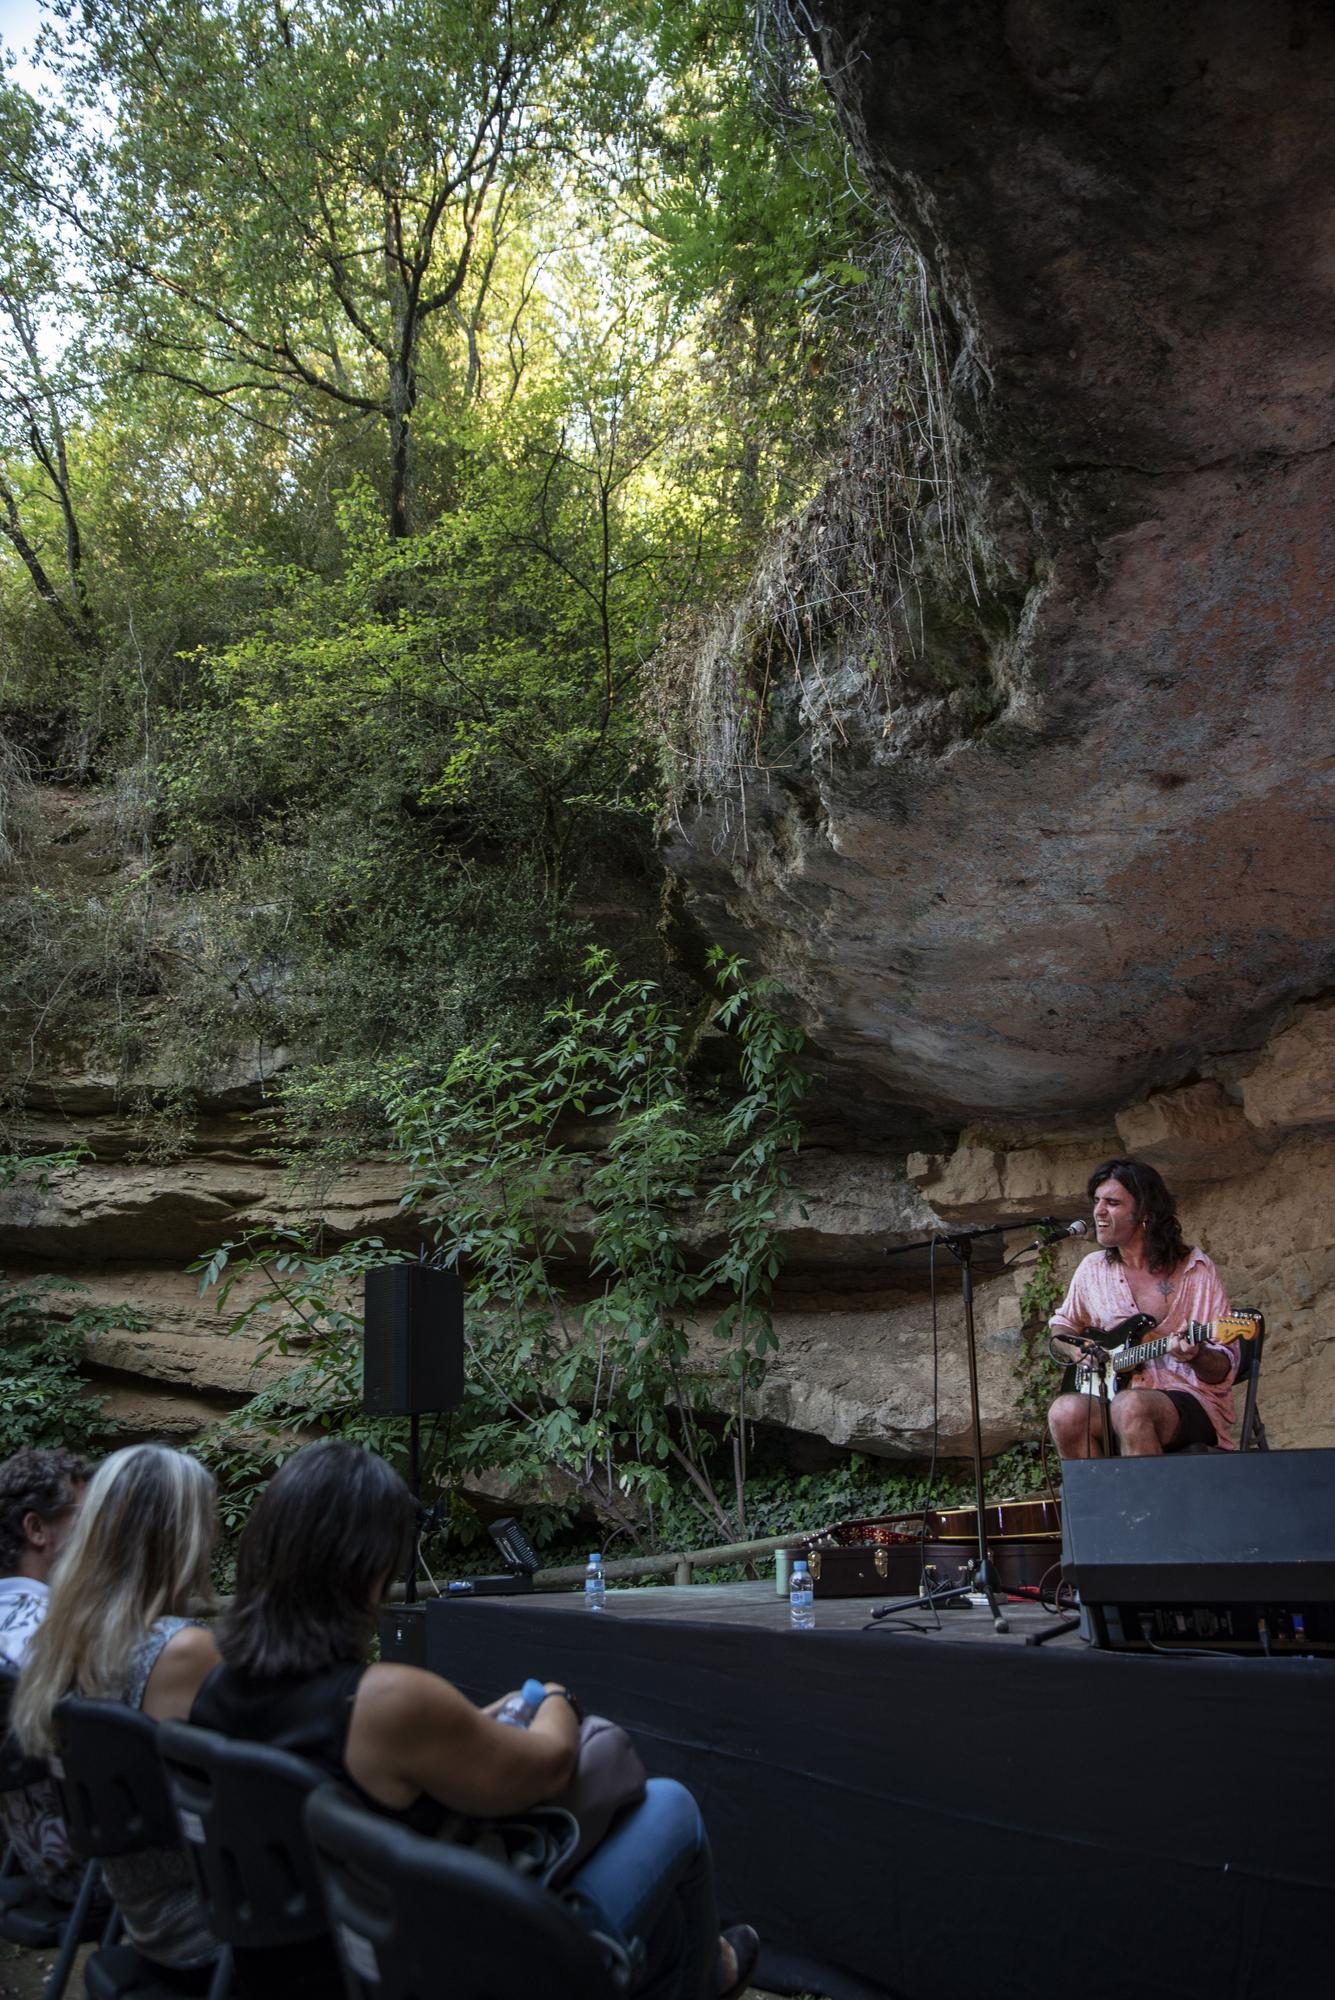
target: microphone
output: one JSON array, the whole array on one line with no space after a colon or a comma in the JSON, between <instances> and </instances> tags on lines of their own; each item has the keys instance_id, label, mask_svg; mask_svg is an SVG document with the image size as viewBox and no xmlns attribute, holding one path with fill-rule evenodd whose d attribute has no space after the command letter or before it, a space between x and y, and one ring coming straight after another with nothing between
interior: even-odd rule
<instances>
[{"instance_id":1,"label":"microphone","mask_svg":"<svg viewBox=\"0 0 1335 2000\"><path fill-rule=\"evenodd\" d=\"M1066 1225L1058 1226L1054 1221L1044 1234L1025 1247L1025 1251L1019 1254L1026 1254L1030 1250L1045 1248L1067 1238L1082 1238L1088 1235L1090 1226L1082 1219L1077 1219Z\"/></svg>"}]
</instances>

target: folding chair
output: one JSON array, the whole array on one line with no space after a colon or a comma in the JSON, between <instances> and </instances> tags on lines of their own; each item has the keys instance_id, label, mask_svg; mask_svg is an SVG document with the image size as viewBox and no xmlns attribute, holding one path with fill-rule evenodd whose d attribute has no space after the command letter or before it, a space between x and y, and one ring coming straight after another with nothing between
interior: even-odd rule
<instances>
[{"instance_id":1,"label":"folding chair","mask_svg":"<svg viewBox=\"0 0 1335 2000\"><path fill-rule=\"evenodd\" d=\"M183 1723L166 1722L158 1730L158 1747L187 1853L211 1930L232 1952L238 1984L246 1996L325 2000L337 1990L339 1975L323 1897L301 1810L309 1793L327 1780L325 1773L305 1760L270 1746L230 1738Z\"/></svg>"},{"instance_id":2,"label":"folding chair","mask_svg":"<svg viewBox=\"0 0 1335 2000\"><path fill-rule=\"evenodd\" d=\"M182 1841L157 1751L158 1725L137 1711L114 1701L67 1697L56 1705L54 1720L59 1756L51 1762L72 1848L93 1864L159 1849L181 1851ZM102 1941L85 1969L85 1990L89 2000L175 2000L183 1985L131 1944L112 1941L121 1924L115 1911ZM210 2000L220 2000L229 1987L230 1963L221 1953L208 1988Z\"/></svg>"},{"instance_id":3,"label":"folding chair","mask_svg":"<svg viewBox=\"0 0 1335 2000\"><path fill-rule=\"evenodd\" d=\"M1237 1451L1269 1450L1267 1435L1257 1404L1257 1396L1265 1333L1264 1317L1258 1313L1256 1317L1256 1330L1253 1338L1239 1342L1239 1366L1232 1385L1234 1389L1245 1382L1246 1388L1243 1414L1238 1434ZM1223 1451L1223 1446L1199 1444L1185 1447L1182 1455L1195 1455Z\"/></svg>"},{"instance_id":4,"label":"folding chair","mask_svg":"<svg viewBox=\"0 0 1335 2000\"><path fill-rule=\"evenodd\" d=\"M108 1920L105 1905L99 1902L100 1868L90 1860L85 1867L73 1905L59 1900L21 1870L16 1856L7 1853L4 1873L0 1878L0 1937L11 1943L35 1950L55 1950L56 1956L43 1990L43 2000L58 2000L65 1990L79 1945L101 1935ZM21 1791L52 1776L45 1760L23 1754L9 1733L10 1710L19 1677L13 1669L0 1669L0 1792Z\"/></svg>"},{"instance_id":5,"label":"folding chair","mask_svg":"<svg viewBox=\"0 0 1335 2000\"><path fill-rule=\"evenodd\" d=\"M560 1899L514 1870L465 1846L425 1838L359 1804L342 1788L328 1783L310 1795L305 1818L317 1860L348 2000L438 2000L445 1991L455 2000L615 2000L629 1988L629 1960L610 1940L604 1948Z\"/></svg>"}]
</instances>

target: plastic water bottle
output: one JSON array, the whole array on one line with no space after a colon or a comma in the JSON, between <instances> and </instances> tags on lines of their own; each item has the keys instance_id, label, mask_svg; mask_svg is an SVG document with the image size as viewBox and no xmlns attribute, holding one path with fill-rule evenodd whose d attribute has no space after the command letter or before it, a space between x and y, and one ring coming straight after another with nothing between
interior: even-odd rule
<instances>
[{"instance_id":1,"label":"plastic water bottle","mask_svg":"<svg viewBox=\"0 0 1335 2000\"><path fill-rule=\"evenodd\" d=\"M600 1551L592 1551L589 1558L584 1581L584 1598L586 1610L601 1612L605 1609L606 1586L603 1570L603 1559Z\"/></svg>"},{"instance_id":2,"label":"plastic water bottle","mask_svg":"<svg viewBox=\"0 0 1335 2000\"><path fill-rule=\"evenodd\" d=\"M496 1718L499 1722L523 1728L528 1727L547 1693L544 1682L531 1677L524 1682L522 1689L508 1697Z\"/></svg>"},{"instance_id":3,"label":"plastic water bottle","mask_svg":"<svg viewBox=\"0 0 1335 2000\"><path fill-rule=\"evenodd\" d=\"M799 1559L793 1562L789 1593L791 1629L795 1631L810 1631L815 1627L814 1595L813 1584L806 1561Z\"/></svg>"}]
</instances>

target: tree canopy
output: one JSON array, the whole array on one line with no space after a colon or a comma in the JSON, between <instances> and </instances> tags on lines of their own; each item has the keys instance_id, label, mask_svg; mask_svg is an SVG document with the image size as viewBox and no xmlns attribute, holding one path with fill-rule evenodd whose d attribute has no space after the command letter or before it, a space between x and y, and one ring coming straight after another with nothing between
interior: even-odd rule
<instances>
[{"instance_id":1,"label":"tree canopy","mask_svg":"<svg viewBox=\"0 0 1335 2000\"><path fill-rule=\"evenodd\" d=\"M17 867L0 905L7 956L0 1006L47 1042L91 1037L128 1078L148 1057L188 1085L232 1034L294 1044L330 1077L371 1076L387 1038L433 1062L498 1019L537 1019L601 920L652 940L657 913L650 837L662 794L644 675L674 620L732 590L763 535L815 488L824 442L852 394L872 220L803 50L759 37L751 1L293 0L50 0L42 48L53 84L35 96L9 78L0 91L0 186L12 224L0 257L0 698L13 837L23 783L40 774L115 794L117 836L137 859L106 903Z\"/></svg>"}]
</instances>

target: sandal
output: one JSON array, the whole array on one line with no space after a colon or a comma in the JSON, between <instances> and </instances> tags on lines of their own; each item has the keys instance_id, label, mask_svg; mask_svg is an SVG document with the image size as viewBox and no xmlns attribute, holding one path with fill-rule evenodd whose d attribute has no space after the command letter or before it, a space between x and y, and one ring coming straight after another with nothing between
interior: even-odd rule
<instances>
[{"instance_id":1,"label":"sandal","mask_svg":"<svg viewBox=\"0 0 1335 2000\"><path fill-rule=\"evenodd\" d=\"M760 1941L757 1931L748 1924L739 1924L726 1929L722 1934L722 1941L730 1946L735 1957L737 1970L733 1982L718 1994L717 2000L736 2000L747 1990L759 1956Z\"/></svg>"}]
</instances>

